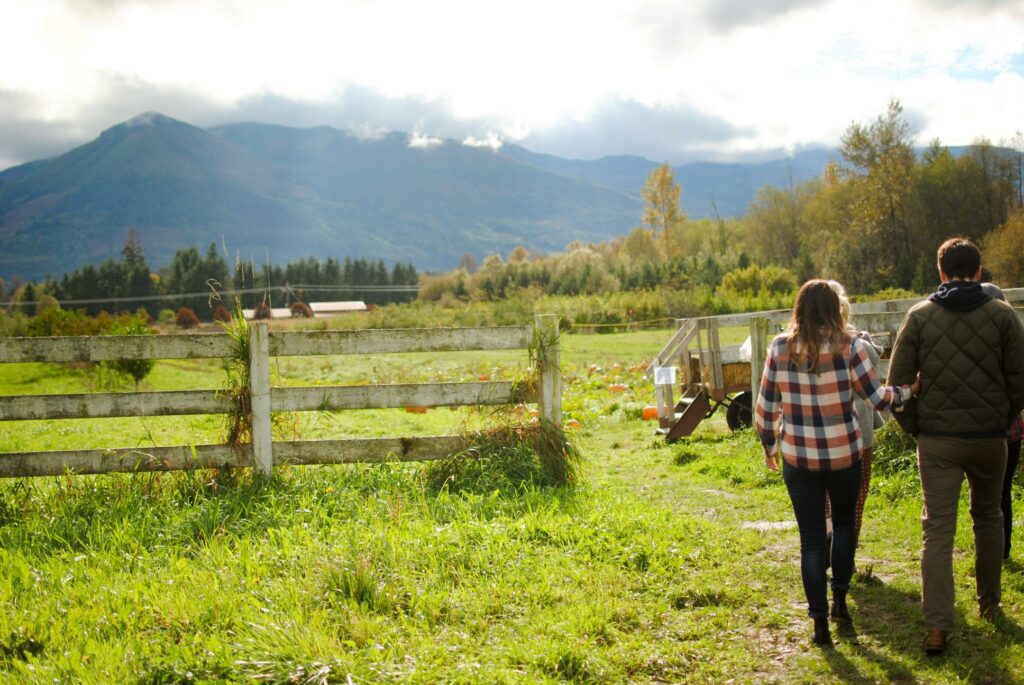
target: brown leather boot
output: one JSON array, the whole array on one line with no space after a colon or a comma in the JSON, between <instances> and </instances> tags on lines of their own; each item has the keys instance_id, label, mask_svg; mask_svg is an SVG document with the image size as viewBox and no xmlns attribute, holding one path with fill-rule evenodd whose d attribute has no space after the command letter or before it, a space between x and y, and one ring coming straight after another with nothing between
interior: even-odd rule
<instances>
[{"instance_id":1,"label":"brown leather boot","mask_svg":"<svg viewBox=\"0 0 1024 685\"><path fill-rule=\"evenodd\" d=\"M926 654L930 656L936 656L945 653L947 639L946 632L940 629L933 629L928 631L923 641L923 648Z\"/></svg>"}]
</instances>

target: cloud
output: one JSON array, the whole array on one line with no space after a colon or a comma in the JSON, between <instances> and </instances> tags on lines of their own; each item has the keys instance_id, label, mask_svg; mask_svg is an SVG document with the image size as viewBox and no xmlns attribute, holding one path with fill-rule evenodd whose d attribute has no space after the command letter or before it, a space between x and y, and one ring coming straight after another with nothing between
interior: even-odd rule
<instances>
[{"instance_id":1,"label":"cloud","mask_svg":"<svg viewBox=\"0 0 1024 685\"><path fill-rule=\"evenodd\" d=\"M417 130L437 136L457 138L473 133L480 134L488 130L483 122L470 120L462 121L455 117L451 103L442 97L407 96L389 97L375 89L359 85L347 84L338 88L328 97L316 101L291 98L272 93L263 93L242 99L235 106L225 109L222 115L233 117L232 121L249 120L301 127L324 125L347 130L368 129L409 132Z\"/></svg>"},{"instance_id":2,"label":"cloud","mask_svg":"<svg viewBox=\"0 0 1024 685\"><path fill-rule=\"evenodd\" d=\"M35 114L40 104L33 95L16 91L0 90L0 141L4 141L0 147L0 170L25 162L51 157L64 152L79 141L80 136L64 122L53 122L38 118Z\"/></svg>"},{"instance_id":3,"label":"cloud","mask_svg":"<svg viewBox=\"0 0 1024 685\"><path fill-rule=\"evenodd\" d=\"M746 0L717 0L709 3L703 14L713 30L724 32L750 25L768 23L791 12L808 7L815 7L821 4L818 0L760 0L753 2Z\"/></svg>"},{"instance_id":4,"label":"cloud","mask_svg":"<svg viewBox=\"0 0 1024 685\"><path fill-rule=\"evenodd\" d=\"M738 128L721 118L703 113L688 105L648 106L629 99L609 98L598 103L588 116L566 120L549 129L533 132L519 142L531 150L567 157L593 159L608 155L640 155L656 161L683 162L706 157L706 150L727 146L729 141L749 135L751 131Z\"/></svg>"},{"instance_id":5,"label":"cloud","mask_svg":"<svg viewBox=\"0 0 1024 685\"><path fill-rule=\"evenodd\" d=\"M590 3L583 0L520 0L514 5L495 2L466 13L462 0L440 0L427 4L397 0L285 3L279 0L52 0L46 3L14 3L5 17L20 28L0 42L0 63L19 65L0 73L0 167L60 153L139 113L152 110L203 127L248 120L298 127L329 126L373 138L395 130L474 145L516 141L537 151L583 158L632 153L667 161L736 158L807 144L835 144L845 125L882 111L887 97L899 97L920 128L953 144L984 134L996 140L1017 130L1024 106L1007 96L1007 76L1024 73L1020 38L1024 5L1020 0L762 0L753 4L739 0L641 0L636 3ZM481 30L501 19L502 32ZM977 113L968 117L964 97Z\"/></svg>"},{"instance_id":6,"label":"cloud","mask_svg":"<svg viewBox=\"0 0 1024 685\"><path fill-rule=\"evenodd\" d=\"M78 119L46 122L30 119L37 105L29 95L0 92L0 137L6 143L0 154L8 157L6 166L59 154L95 138L101 131L146 112L156 112L202 127L249 121L299 127L330 126L364 138L378 138L390 132L408 132L409 147L429 150L449 138L467 146L498 148L506 141L517 142L532 150L571 158L594 159L608 155L631 154L674 163L714 157L718 149L751 135L751 131L686 105L649 106L631 99L615 97L602 99L586 113L567 117L546 128L519 129L508 122L480 118L460 119L443 98L389 97L367 87L347 86L323 102L298 100L267 93L245 99L236 104L219 103L187 90L157 86L122 76L109 76L103 80L101 100Z\"/></svg>"},{"instance_id":7,"label":"cloud","mask_svg":"<svg viewBox=\"0 0 1024 685\"><path fill-rule=\"evenodd\" d=\"M46 104L33 94L17 91L0 91L0 170L16 164L57 155L92 140L104 130L146 112L157 112L200 127L247 121L302 127L328 126L349 131L360 138L378 138L392 131L411 132L410 146L429 147L435 145L444 137L462 141L467 138L487 139L494 129L493 122L479 119L461 119L455 116L450 105L443 98L407 97L388 97L371 88L352 86L340 88L329 98L316 101L293 99L269 93L251 96L236 103L223 103L183 87L168 87L145 82L135 77L109 73L99 78L95 100L70 116L48 120L39 118L38 113Z\"/></svg>"},{"instance_id":8,"label":"cloud","mask_svg":"<svg viewBox=\"0 0 1024 685\"><path fill-rule=\"evenodd\" d=\"M463 145L469 147L489 148L494 151L499 150L503 144L502 138L495 133L491 132L482 138L471 136L466 137L462 142Z\"/></svg>"},{"instance_id":9,"label":"cloud","mask_svg":"<svg viewBox=\"0 0 1024 685\"><path fill-rule=\"evenodd\" d=\"M445 142L442 138L430 136L418 131L416 131L408 135L408 147L414 149L428 149L440 146Z\"/></svg>"},{"instance_id":10,"label":"cloud","mask_svg":"<svg viewBox=\"0 0 1024 685\"><path fill-rule=\"evenodd\" d=\"M1011 13L1020 15L1023 9L1019 0L918 0L920 4L946 10L954 10L958 12L985 13L998 10L1006 10Z\"/></svg>"},{"instance_id":11,"label":"cloud","mask_svg":"<svg viewBox=\"0 0 1024 685\"><path fill-rule=\"evenodd\" d=\"M94 99L70 113L61 116L45 117L40 114L48 109L49 103L39 95L18 90L0 90L0 170L16 164L56 156L95 138L104 130L145 112L158 112L189 123L206 126L224 117L224 110L219 104L185 88L158 86L130 77L109 74L97 79Z\"/></svg>"}]
</instances>

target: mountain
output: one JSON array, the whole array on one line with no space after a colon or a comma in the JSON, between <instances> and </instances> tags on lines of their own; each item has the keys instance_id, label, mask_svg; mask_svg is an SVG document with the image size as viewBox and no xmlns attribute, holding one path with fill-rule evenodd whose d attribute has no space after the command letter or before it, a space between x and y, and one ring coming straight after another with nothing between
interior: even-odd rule
<instances>
[{"instance_id":1,"label":"mountain","mask_svg":"<svg viewBox=\"0 0 1024 685\"><path fill-rule=\"evenodd\" d=\"M571 240L600 241L626 233L640 221L639 191L654 163L638 157L610 157L594 161L566 160L510 145L494 150L394 133L370 140L328 127L302 129L254 123L239 123L204 129L152 112L107 129L95 140L58 157L25 164L0 172L0 276L36 279L118 255L130 227L135 229L153 268L168 263L178 247L215 243L226 246L230 258L281 263L307 256L347 256L413 262L419 269L451 269L463 254L508 253L516 244L546 252L562 250ZM787 164L797 181L821 171L812 161L797 169L796 160L765 165L689 165L676 168L683 187L683 203L691 217L709 216L712 196L722 217L744 212L756 188L768 180L785 183Z\"/></svg>"},{"instance_id":2,"label":"mountain","mask_svg":"<svg viewBox=\"0 0 1024 685\"><path fill-rule=\"evenodd\" d=\"M765 163L727 163L697 162L673 167L673 176L682 189L681 202L689 217L698 219L717 216L728 217L739 216L746 212L758 189L767 183L782 187L819 177L827 163L838 155L828 149L810 149L786 158ZM565 159L550 155L535 153L515 145L504 145L501 152L516 159L550 171L589 181L630 194L638 198L648 174L660 164L635 156L608 156L595 161Z\"/></svg>"}]
</instances>

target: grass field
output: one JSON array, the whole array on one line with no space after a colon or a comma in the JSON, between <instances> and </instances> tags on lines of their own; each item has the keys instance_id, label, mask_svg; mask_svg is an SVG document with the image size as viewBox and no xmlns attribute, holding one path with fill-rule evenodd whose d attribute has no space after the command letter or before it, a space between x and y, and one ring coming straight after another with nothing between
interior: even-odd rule
<instances>
[{"instance_id":1,"label":"grass field","mask_svg":"<svg viewBox=\"0 0 1024 685\"><path fill-rule=\"evenodd\" d=\"M851 602L860 637L826 651L812 648L799 577L797 536L782 481L765 470L752 433L729 434L720 415L704 423L695 437L669 447L653 435L653 424L639 421L639 409L654 397L638 366L664 344L666 330L636 333L563 336L564 408L582 424L575 437L585 456L583 483L576 487L451 491L430 489L419 465L283 468L267 483L254 483L248 474L188 473L0 481L0 679L11 682L517 683L522 682L839 682L1014 683L1024 675L1024 566L1015 560L1004 568L1004 604L1009 618L997 626L979 621L973 599L971 539L965 499L955 561L959 627L944 658L922 656L918 569L920 497L913 470L874 477ZM352 383L515 376L527 365L525 353L281 360L275 372L280 384ZM0 423L0 451L217 442L224 432L218 417ZM291 429L306 437L452 432L489 421L485 413L439 409L420 415L394 410L300 414L290 418ZM87 371L48 365L0 366L0 394L75 392L111 384ZM215 363L161 362L144 382L151 389L219 387L223 375ZM1024 547L1018 527L1015 554Z\"/></svg>"}]
</instances>

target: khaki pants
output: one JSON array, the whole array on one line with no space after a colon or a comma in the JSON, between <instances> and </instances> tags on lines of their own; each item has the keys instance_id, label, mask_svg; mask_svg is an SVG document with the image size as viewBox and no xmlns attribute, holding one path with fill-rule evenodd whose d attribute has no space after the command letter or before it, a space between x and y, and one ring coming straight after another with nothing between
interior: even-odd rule
<instances>
[{"instance_id":1,"label":"khaki pants","mask_svg":"<svg viewBox=\"0 0 1024 685\"><path fill-rule=\"evenodd\" d=\"M922 516L923 544L921 556L922 590L922 604L926 629L953 629L954 611L954 584L952 558L960 492L965 476L968 483L975 541L975 564L978 603L982 607L998 605L1001 599L1000 587L1003 543L1003 524L1000 503L1003 476L1007 457L1006 439L1002 438L970 439L953 437L920 435L918 439L918 458L924 503Z\"/></svg>"}]
</instances>

